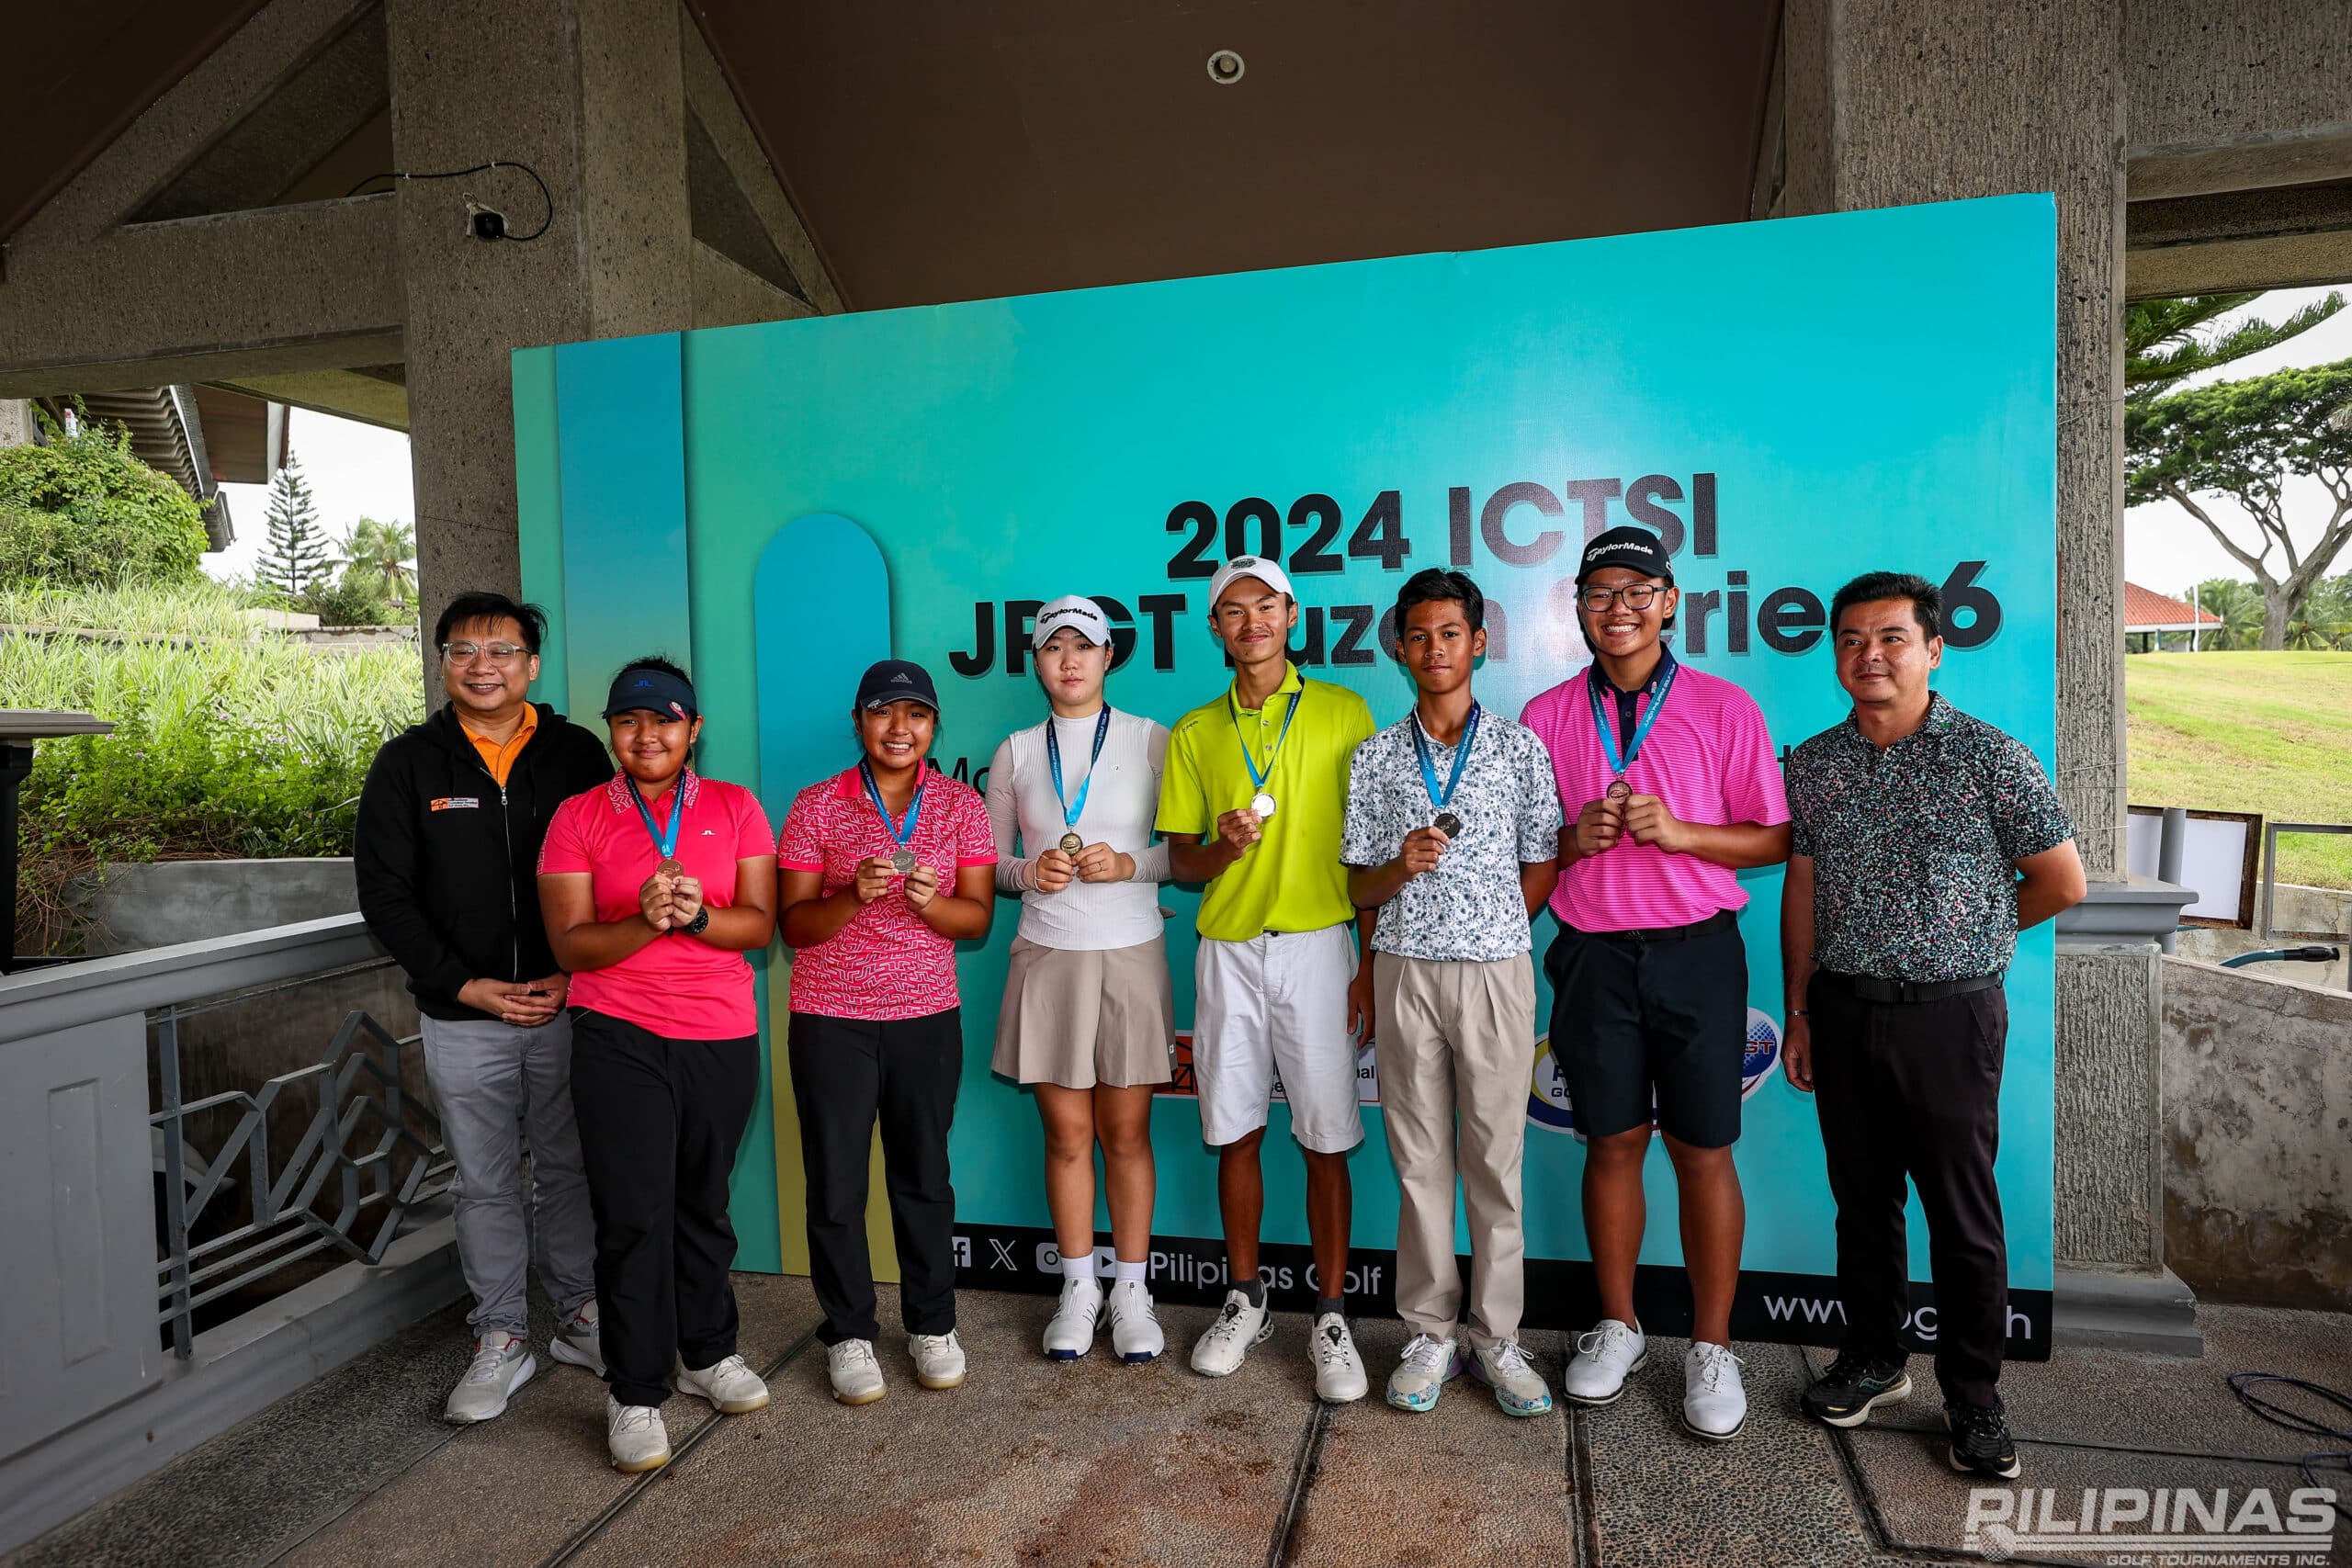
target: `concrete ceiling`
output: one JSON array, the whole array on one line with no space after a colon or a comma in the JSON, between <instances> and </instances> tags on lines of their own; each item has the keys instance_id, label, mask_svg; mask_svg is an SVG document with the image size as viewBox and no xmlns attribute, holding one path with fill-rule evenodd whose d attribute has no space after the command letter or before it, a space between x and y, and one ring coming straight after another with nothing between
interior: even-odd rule
<instances>
[{"instance_id":1,"label":"concrete ceiling","mask_svg":"<svg viewBox=\"0 0 2352 1568\"><path fill-rule=\"evenodd\" d=\"M687 0L853 308L868 309L1342 259L1498 245L1744 220L1748 207L1777 29L1779 0L1715 0L1698 7L1551 0ZM1212 81L1206 62L1220 48L1241 54L1246 73L1231 86Z\"/></svg>"},{"instance_id":2,"label":"concrete ceiling","mask_svg":"<svg viewBox=\"0 0 2352 1568\"><path fill-rule=\"evenodd\" d=\"M684 0L853 308L871 309L1154 278L1739 220L1747 215L1778 23L1779 0L1714 0L1697 7L1533 0ZM261 7L261 0L77 0L11 15L12 58L44 62L6 112L11 154L0 163L0 238L5 238L153 99ZM336 123L248 134L254 149L220 148L156 199L155 217L221 208L209 185L235 175L227 206L245 205L294 172L263 155L282 145L376 144L385 130L380 108L356 91L321 96ZM380 54L379 23L345 35L355 72ZM1220 48L1239 52L1247 73L1231 86L1211 81L1205 62Z\"/></svg>"},{"instance_id":3,"label":"concrete ceiling","mask_svg":"<svg viewBox=\"0 0 2352 1568\"><path fill-rule=\"evenodd\" d=\"M266 0L74 0L69 4L36 3L6 6L6 35L12 69L5 114L7 152L0 161L0 241L4 241L172 85L205 58L259 9Z\"/></svg>"}]
</instances>

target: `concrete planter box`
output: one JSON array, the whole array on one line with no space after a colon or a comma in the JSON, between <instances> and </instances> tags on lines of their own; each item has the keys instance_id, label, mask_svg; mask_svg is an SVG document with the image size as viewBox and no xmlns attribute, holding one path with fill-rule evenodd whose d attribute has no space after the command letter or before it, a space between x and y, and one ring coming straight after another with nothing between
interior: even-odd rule
<instances>
[{"instance_id":1,"label":"concrete planter box","mask_svg":"<svg viewBox=\"0 0 2352 1568\"><path fill-rule=\"evenodd\" d=\"M85 888L74 901L92 923L85 950L92 956L135 952L353 912L357 909L354 866L348 856L308 859L187 861L105 864L96 886Z\"/></svg>"}]
</instances>

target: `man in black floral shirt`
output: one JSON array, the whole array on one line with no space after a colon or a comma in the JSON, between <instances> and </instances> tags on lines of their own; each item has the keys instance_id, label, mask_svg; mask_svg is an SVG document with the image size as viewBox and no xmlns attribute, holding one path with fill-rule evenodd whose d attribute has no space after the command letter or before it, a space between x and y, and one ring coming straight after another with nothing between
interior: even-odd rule
<instances>
[{"instance_id":1,"label":"man in black floral shirt","mask_svg":"<svg viewBox=\"0 0 2352 1568\"><path fill-rule=\"evenodd\" d=\"M1521 1169L1535 1015L1530 920L1553 891L1563 818L1548 752L1533 732L1475 702L1471 671L1486 646L1483 595L1466 574L1429 568L1406 582L1395 608L1398 656L1418 686L1418 703L1406 717L1358 745L1352 760L1341 852L1354 905L1379 914L1370 947L1384 1124L1400 1186L1396 1303L1413 1336L1387 1385L1391 1405L1425 1412L1466 1361L1457 1334L1467 1335L1469 1365L1511 1416L1539 1416L1552 1408L1549 1389L1516 1342L1524 1295ZM1457 1153L1474 1262L1466 1320L1453 1244Z\"/></svg>"},{"instance_id":2,"label":"man in black floral shirt","mask_svg":"<svg viewBox=\"0 0 2352 1568\"><path fill-rule=\"evenodd\" d=\"M1996 1390L2007 1333L2006 1236L1994 1168L2007 1014L2002 982L2019 932L2079 901L2086 888L2069 819L2039 762L2021 742L1953 707L1928 688L1943 650L1939 592L1919 576L1877 571L1854 580L1838 592L1830 613L1838 679L1856 705L1849 718L1795 749L1785 773L1795 833L1782 896L1782 951L1789 1003L1784 1068L1795 1088L1815 1093L1837 1217L1838 1269L1848 1328L1838 1357L1802 1401L1807 1414L1841 1427L1861 1424L1871 1408L1911 1392L1897 1332L1908 1310L1905 1183L1915 1185L1928 1220L1938 1309L1936 1365L1955 1469L2007 1480L2019 1470Z\"/></svg>"}]
</instances>

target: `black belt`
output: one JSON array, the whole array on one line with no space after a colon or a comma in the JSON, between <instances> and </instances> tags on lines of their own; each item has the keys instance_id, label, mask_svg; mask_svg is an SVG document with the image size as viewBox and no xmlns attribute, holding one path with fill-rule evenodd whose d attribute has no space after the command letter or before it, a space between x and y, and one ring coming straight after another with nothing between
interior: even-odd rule
<instances>
[{"instance_id":1,"label":"black belt","mask_svg":"<svg viewBox=\"0 0 2352 1568\"><path fill-rule=\"evenodd\" d=\"M1860 999L1873 1002L1905 1004L1928 1002L2000 987L2005 977L2002 973L1937 982L1913 982L1819 970L1815 976Z\"/></svg>"},{"instance_id":2,"label":"black belt","mask_svg":"<svg viewBox=\"0 0 2352 1568\"><path fill-rule=\"evenodd\" d=\"M1578 933L1620 942L1641 942L1681 941L1736 928L1736 915L1731 910L1721 910L1699 921L1675 927L1637 929L1611 931Z\"/></svg>"}]
</instances>

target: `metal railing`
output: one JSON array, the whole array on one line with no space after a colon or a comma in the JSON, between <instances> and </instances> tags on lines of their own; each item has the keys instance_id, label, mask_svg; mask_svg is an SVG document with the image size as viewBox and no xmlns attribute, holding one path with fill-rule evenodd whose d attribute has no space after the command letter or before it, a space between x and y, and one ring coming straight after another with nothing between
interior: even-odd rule
<instances>
[{"instance_id":1,"label":"metal railing","mask_svg":"<svg viewBox=\"0 0 2352 1568\"><path fill-rule=\"evenodd\" d=\"M161 1161L160 1322L169 1329L175 1355L191 1357L198 1310L324 1250L334 1249L364 1263L379 1263L413 1207L447 1192L454 1168L442 1144L437 1116L403 1089L402 1057L418 1041L394 1036L364 1010L348 1011L316 1063L270 1077L254 1090L232 1089L184 1102L181 1025L190 1019L389 966L379 960L262 986L191 1004L169 1004L150 1013L157 1100L152 1118ZM251 1212L241 1224L219 1235L194 1239L191 1224L231 1188L241 1167ZM271 1114L302 1104L302 1132L281 1161L272 1157ZM234 1120L211 1150L191 1142L191 1119L216 1124L212 1112L234 1112Z\"/></svg>"},{"instance_id":2,"label":"metal railing","mask_svg":"<svg viewBox=\"0 0 2352 1568\"><path fill-rule=\"evenodd\" d=\"M191 1019L389 965L380 959L147 1013L155 1058L155 1129L163 1170L158 1320L172 1332L172 1353L186 1359L192 1354L197 1310L330 1247L363 1262L380 1262L412 1208L447 1191L454 1167L440 1139L440 1119L402 1088L402 1058L417 1037L397 1037L362 1010L347 1012L318 1061L268 1079L253 1090L236 1089L181 1101L181 1025ZM241 1165L252 1214L222 1234L193 1240L189 1224L232 1186ZM281 1162L270 1151L270 1114L308 1096L301 1134ZM207 1112L235 1112L235 1121L209 1153L190 1141L190 1118L207 1122Z\"/></svg>"}]
</instances>

